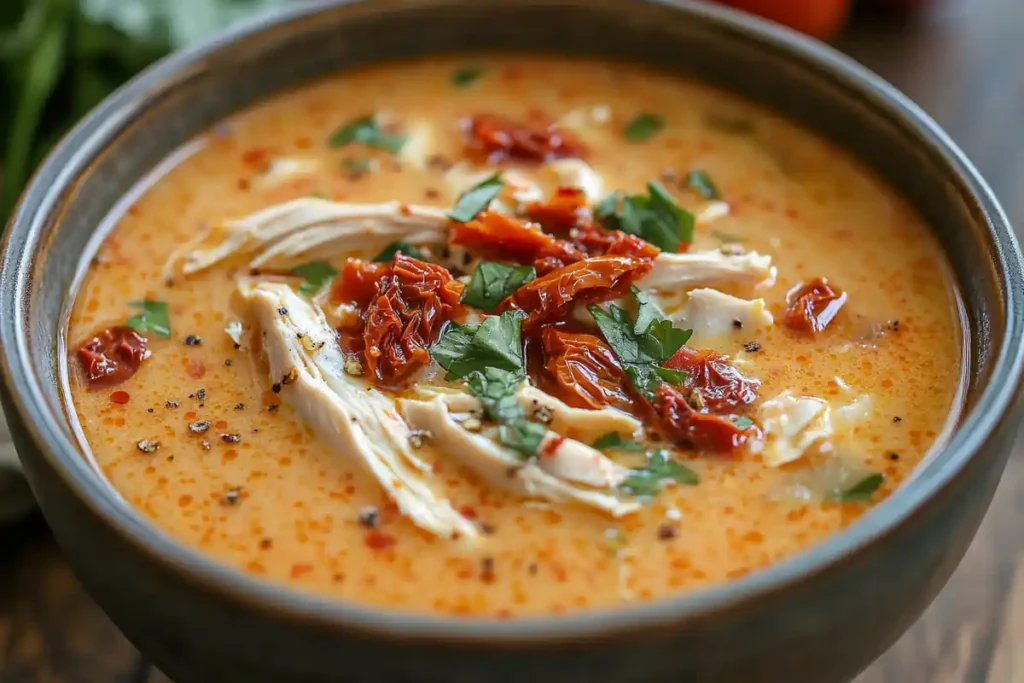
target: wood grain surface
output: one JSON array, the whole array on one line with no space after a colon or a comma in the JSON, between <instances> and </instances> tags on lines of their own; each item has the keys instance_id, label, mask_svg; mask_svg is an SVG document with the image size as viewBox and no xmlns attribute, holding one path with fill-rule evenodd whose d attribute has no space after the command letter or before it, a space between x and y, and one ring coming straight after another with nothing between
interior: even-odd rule
<instances>
[{"instance_id":1,"label":"wood grain surface","mask_svg":"<svg viewBox=\"0 0 1024 683\"><path fill-rule=\"evenodd\" d=\"M1024 0L939 0L918 16L900 21L874 16L857 16L838 46L894 83L920 104L948 130L990 182L1021 234L1024 224ZM984 524L957 573L920 621L888 652L856 679L856 683L1024 683L1024 442L1019 442ZM151 669L78 585L37 514L15 528L3 531L0 547L0 683L171 683L160 673Z\"/></svg>"}]
</instances>

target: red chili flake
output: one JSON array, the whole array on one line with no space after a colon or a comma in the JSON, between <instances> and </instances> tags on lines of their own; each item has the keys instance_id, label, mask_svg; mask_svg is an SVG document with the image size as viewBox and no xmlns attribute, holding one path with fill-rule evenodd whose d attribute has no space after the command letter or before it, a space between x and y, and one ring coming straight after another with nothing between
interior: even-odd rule
<instances>
[{"instance_id":1,"label":"red chili flake","mask_svg":"<svg viewBox=\"0 0 1024 683\"><path fill-rule=\"evenodd\" d=\"M553 438L549 439L543 446L541 455L545 457L553 457L558 450L566 440L566 437L558 435Z\"/></svg>"},{"instance_id":2,"label":"red chili flake","mask_svg":"<svg viewBox=\"0 0 1024 683\"><path fill-rule=\"evenodd\" d=\"M664 364L666 368L685 371L687 376L682 385L690 390L699 392L703 403L712 412L729 412L742 405L749 404L756 400L760 384L759 380L746 377L727 361L725 357L713 351L697 350L684 345Z\"/></svg>"},{"instance_id":3,"label":"red chili flake","mask_svg":"<svg viewBox=\"0 0 1024 683\"><path fill-rule=\"evenodd\" d=\"M186 367L186 371L189 376L195 379L200 379L205 375L206 369L205 364L201 361L194 359L187 359L184 363Z\"/></svg>"},{"instance_id":4,"label":"red chili flake","mask_svg":"<svg viewBox=\"0 0 1024 683\"><path fill-rule=\"evenodd\" d=\"M366 546L374 550L381 550L389 548L395 545L397 541L393 536L377 530L370 530L365 536L365 542Z\"/></svg>"},{"instance_id":5,"label":"red chili flake","mask_svg":"<svg viewBox=\"0 0 1024 683\"><path fill-rule=\"evenodd\" d=\"M472 155L483 158L493 164L506 159L515 159L525 161L544 161L561 158L582 158L586 153L585 147L570 134L553 125L531 127L514 123L496 115L482 114L471 118L468 125L469 137L467 149Z\"/></svg>"},{"instance_id":6,"label":"red chili flake","mask_svg":"<svg viewBox=\"0 0 1024 683\"><path fill-rule=\"evenodd\" d=\"M110 399L114 404L124 405L130 402L130 395L127 391L119 390L114 392L110 395Z\"/></svg>"},{"instance_id":7,"label":"red chili flake","mask_svg":"<svg viewBox=\"0 0 1024 683\"><path fill-rule=\"evenodd\" d=\"M534 279L518 289L498 306L497 313L514 309L524 310L527 314L522 324L523 335L531 335L544 324L564 319L573 303L597 303L624 297L629 291L630 285L650 272L654 262L649 260L626 257L603 256L583 260Z\"/></svg>"},{"instance_id":8,"label":"red chili flake","mask_svg":"<svg viewBox=\"0 0 1024 683\"><path fill-rule=\"evenodd\" d=\"M465 504L460 506L458 510L461 515L469 519L475 519L477 516L477 512L473 505Z\"/></svg>"},{"instance_id":9,"label":"red chili flake","mask_svg":"<svg viewBox=\"0 0 1024 683\"><path fill-rule=\"evenodd\" d=\"M127 326L115 326L102 331L79 347L78 354L83 363L88 380L90 390L117 385L131 377L137 370L142 362L150 356L150 352L146 347L148 340Z\"/></svg>"},{"instance_id":10,"label":"red chili flake","mask_svg":"<svg viewBox=\"0 0 1024 683\"><path fill-rule=\"evenodd\" d=\"M246 150L242 155L242 162L248 166L254 167L258 171L265 171L269 164L270 150L264 147L257 147Z\"/></svg>"},{"instance_id":11,"label":"red chili flake","mask_svg":"<svg viewBox=\"0 0 1024 683\"><path fill-rule=\"evenodd\" d=\"M791 328L802 332L814 334L823 331L832 321L847 301L847 293L831 286L826 278L819 277L815 279L799 283L787 293L787 306L783 319L784 324Z\"/></svg>"}]
</instances>

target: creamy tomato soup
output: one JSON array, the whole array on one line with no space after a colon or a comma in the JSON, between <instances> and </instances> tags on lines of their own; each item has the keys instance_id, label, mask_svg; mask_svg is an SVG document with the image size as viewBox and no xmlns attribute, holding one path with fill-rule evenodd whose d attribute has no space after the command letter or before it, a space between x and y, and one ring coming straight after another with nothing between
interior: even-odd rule
<instances>
[{"instance_id":1,"label":"creamy tomato soup","mask_svg":"<svg viewBox=\"0 0 1024 683\"><path fill-rule=\"evenodd\" d=\"M472 56L390 64L346 73L273 98L218 125L185 149L162 175L145 181L88 266L68 328L70 396L92 455L114 488L155 524L188 545L255 576L333 597L397 608L471 615L547 614L647 601L747 575L821 541L849 525L912 474L956 410L962 346L956 298L940 249L916 213L852 157L774 114L703 85L630 65L546 58Z\"/></svg>"}]
</instances>

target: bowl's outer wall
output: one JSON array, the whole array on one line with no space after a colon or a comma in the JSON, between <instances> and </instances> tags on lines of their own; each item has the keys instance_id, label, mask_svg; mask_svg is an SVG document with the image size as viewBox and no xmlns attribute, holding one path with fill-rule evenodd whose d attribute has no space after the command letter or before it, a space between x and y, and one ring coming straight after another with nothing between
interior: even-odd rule
<instances>
[{"instance_id":1,"label":"bowl's outer wall","mask_svg":"<svg viewBox=\"0 0 1024 683\"><path fill-rule=\"evenodd\" d=\"M77 266L98 224L130 186L173 150L224 115L290 84L356 64L460 48L555 50L637 60L694 75L769 104L854 151L906 196L934 227L950 258L964 297L970 325L971 360L968 410L986 386L1006 323L1005 291L994 263L1004 249L986 230L985 205L972 195L972 181L951 171L927 132L854 91L859 85L842 70L809 65L772 46L772 36L751 36L749 28L712 21L659 4L610 0L457 2L453 0L378 0L341 6L278 26L243 42L222 45L217 52L169 78L144 78L148 92L127 105L108 109L45 169L25 200L30 210L60 208L59 216L46 224L39 246L9 242L8 250L35 249L27 311L30 352L38 374L57 387L58 321ZM28 476L42 508L84 584L131 640L179 683L215 681L519 681L685 681L743 683L796 680L808 683L843 683L891 644L928 604L956 566L986 510L1008 454L1017 420L1009 413L953 483L876 542L805 581L730 609L689 617L658 631L642 623L605 641L407 642L281 614L186 579L180 563L156 560L81 501L49 455L40 453L5 387L3 399ZM918 475L926 479L947 455L941 454ZM61 414L61 398L53 390L49 410ZM1007 274L1020 287L1020 271Z\"/></svg>"}]
</instances>

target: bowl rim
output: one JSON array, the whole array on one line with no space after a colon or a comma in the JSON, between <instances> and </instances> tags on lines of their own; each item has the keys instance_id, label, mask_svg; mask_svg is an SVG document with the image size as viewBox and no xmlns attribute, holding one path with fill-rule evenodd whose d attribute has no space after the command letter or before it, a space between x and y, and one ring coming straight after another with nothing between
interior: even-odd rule
<instances>
[{"instance_id":1,"label":"bowl rim","mask_svg":"<svg viewBox=\"0 0 1024 683\"><path fill-rule=\"evenodd\" d=\"M987 234L996 248L991 255L1002 292L1006 328L986 386L978 402L941 449L946 455L919 476L862 516L856 523L818 544L742 578L648 603L576 612L558 616L529 616L512 620L455 617L384 608L327 597L249 575L235 566L216 560L175 539L118 497L81 454L75 442L64 436L58 416L47 408L44 396L54 389L32 371L25 322L33 251L24 248L27 242L35 249L64 192L75 183L82 159L102 147L103 141L142 111L148 100L225 47L287 24L342 6L363 4L370 0L315 0L279 11L259 15L209 39L159 60L109 96L64 137L34 174L3 235L0 272L0 370L10 401L43 458L84 505L112 531L183 581L271 617L313 626L418 642L549 644L580 638L611 637L644 628L665 627L723 612L791 589L861 551L902 526L953 481L1009 417L1024 376L1024 260L1008 220L987 184L945 132L912 101L877 75L831 47L745 13L692 0L640 0L648 4L673 8L699 21L738 33L806 67L824 71L853 95L912 130L960 181L983 214Z\"/></svg>"}]
</instances>

